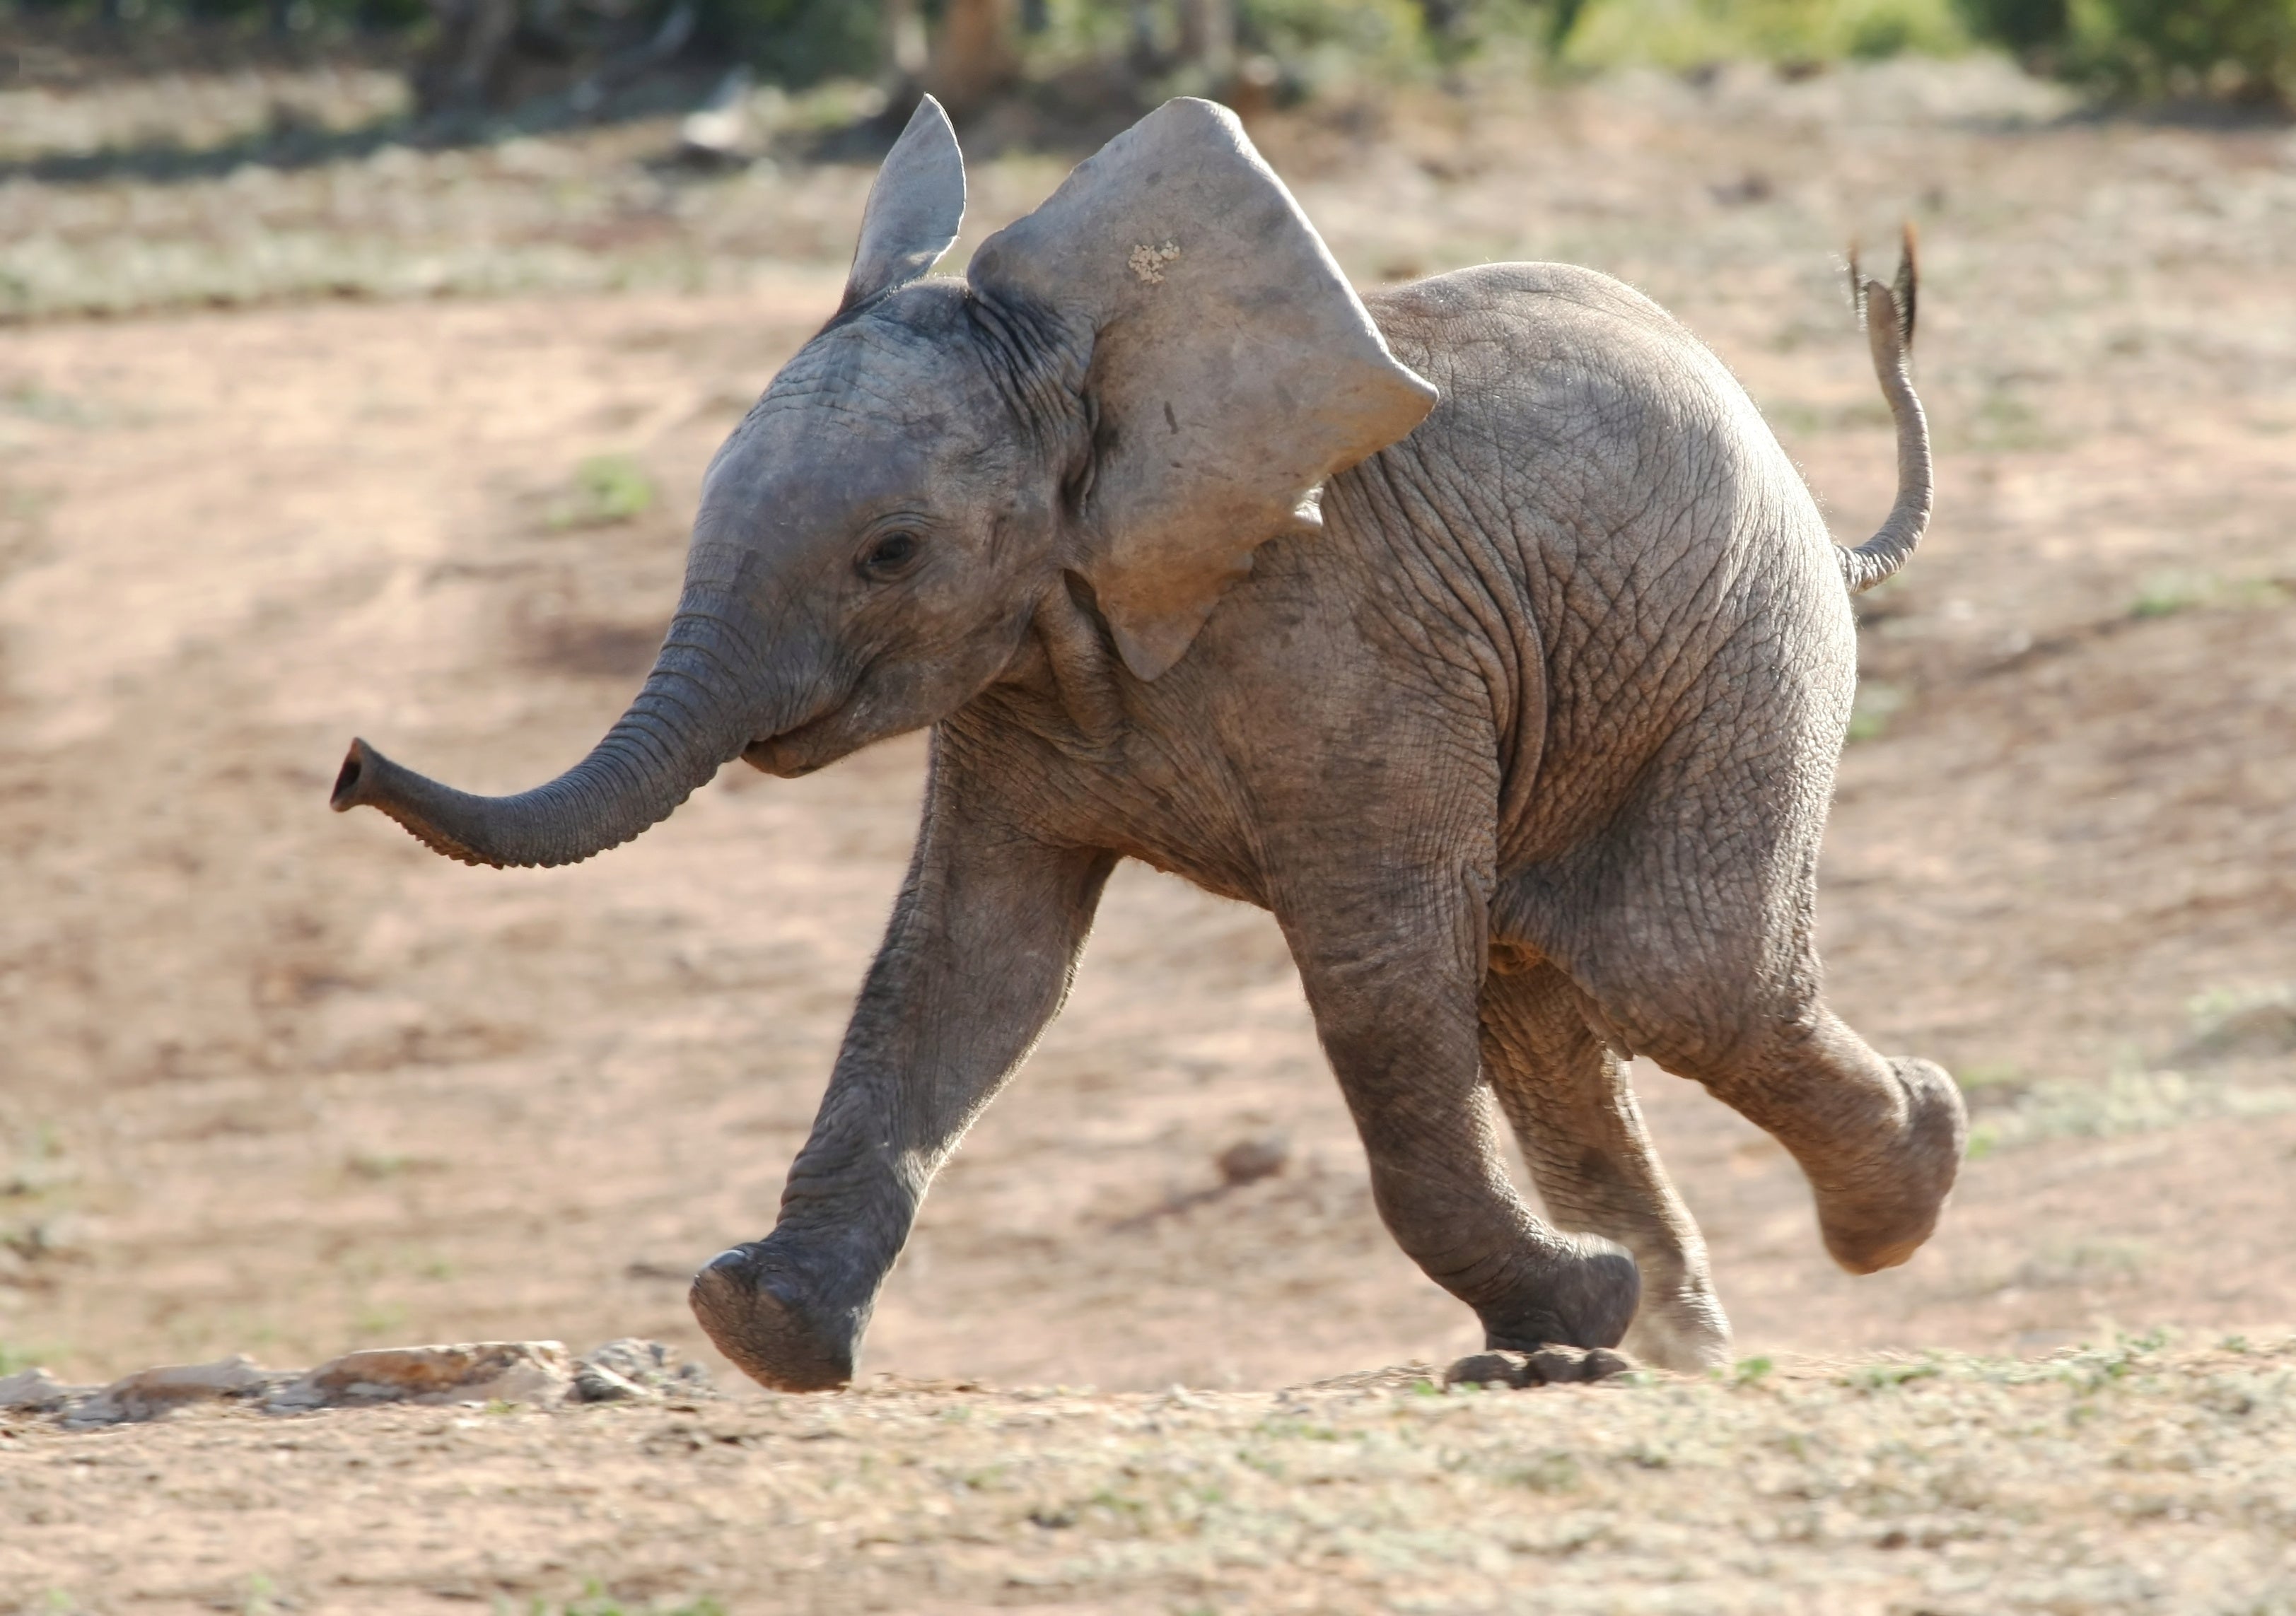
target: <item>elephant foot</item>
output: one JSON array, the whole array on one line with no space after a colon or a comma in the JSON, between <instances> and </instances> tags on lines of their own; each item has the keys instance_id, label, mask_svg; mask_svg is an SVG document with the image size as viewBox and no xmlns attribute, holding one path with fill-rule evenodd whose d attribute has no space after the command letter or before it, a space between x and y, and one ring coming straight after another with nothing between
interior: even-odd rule
<instances>
[{"instance_id":1,"label":"elephant foot","mask_svg":"<svg viewBox=\"0 0 2296 1616\"><path fill-rule=\"evenodd\" d=\"M1501 1295L1479 1301L1477 1307L1489 1349L1536 1351L1552 1343L1587 1349L1617 1347L1635 1318L1642 1293L1641 1275L1634 1257L1620 1245L1598 1236L1580 1234L1562 1237L1562 1248L1517 1271Z\"/></svg>"},{"instance_id":2,"label":"elephant foot","mask_svg":"<svg viewBox=\"0 0 2296 1616\"><path fill-rule=\"evenodd\" d=\"M1906 1118L1896 1139L1847 1172L1814 1184L1820 1229L1827 1250L1840 1266L1854 1274L1866 1274L1905 1263L1931 1234L1967 1148L1967 1113L1959 1088L1943 1068L1918 1058L1892 1058L1888 1063L1907 1101Z\"/></svg>"},{"instance_id":3,"label":"elephant foot","mask_svg":"<svg viewBox=\"0 0 2296 1616\"><path fill-rule=\"evenodd\" d=\"M828 1328L797 1299L795 1276L764 1259L756 1246L742 1246L723 1253L696 1274L689 1290L689 1304L698 1322L718 1349L745 1373L768 1389L794 1393L840 1390L851 1381L861 1319L849 1316L842 1329Z\"/></svg>"},{"instance_id":4,"label":"elephant foot","mask_svg":"<svg viewBox=\"0 0 2296 1616\"><path fill-rule=\"evenodd\" d=\"M1456 1360L1445 1374L1446 1386L1466 1384L1523 1389L1546 1385L1594 1383L1629 1371L1636 1367L1632 1359L1611 1349L1547 1345L1533 1351L1489 1350Z\"/></svg>"},{"instance_id":5,"label":"elephant foot","mask_svg":"<svg viewBox=\"0 0 2296 1616\"><path fill-rule=\"evenodd\" d=\"M1732 1363L1732 1339L1729 1323L1711 1289L1701 1280L1653 1294L1646 1291L1642 1304L1620 1346L1636 1360L1669 1371L1693 1375Z\"/></svg>"}]
</instances>

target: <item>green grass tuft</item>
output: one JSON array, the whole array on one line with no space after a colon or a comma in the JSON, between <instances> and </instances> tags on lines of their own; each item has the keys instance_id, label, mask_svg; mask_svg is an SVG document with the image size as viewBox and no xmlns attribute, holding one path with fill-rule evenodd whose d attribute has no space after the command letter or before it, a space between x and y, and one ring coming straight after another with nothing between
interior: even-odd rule
<instances>
[{"instance_id":1,"label":"green grass tuft","mask_svg":"<svg viewBox=\"0 0 2296 1616\"><path fill-rule=\"evenodd\" d=\"M594 1579L586 1581L583 1594L555 1607L539 1597L527 1606L527 1616L727 1616L724 1605L711 1596L699 1596L672 1604L656 1600L642 1604L627 1604L606 1591L602 1582ZM497 1616L513 1616L515 1610L506 1600L496 1602Z\"/></svg>"},{"instance_id":2,"label":"green grass tuft","mask_svg":"<svg viewBox=\"0 0 2296 1616\"><path fill-rule=\"evenodd\" d=\"M1948 56L1967 52L1972 41L1951 0L1590 0L1562 51L1565 64L1586 70L1649 65L1679 71L1722 61L1751 59L1806 64L1914 53Z\"/></svg>"},{"instance_id":3,"label":"green grass tuft","mask_svg":"<svg viewBox=\"0 0 2296 1616\"><path fill-rule=\"evenodd\" d=\"M1876 680L1861 680L1858 685L1846 737L1852 743L1881 739L1896 715L1910 703L1910 693L1900 686Z\"/></svg>"},{"instance_id":4,"label":"green grass tuft","mask_svg":"<svg viewBox=\"0 0 2296 1616\"><path fill-rule=\"evenodd\" d=\"M553 527L563 528L609 526L635 519L651 509L657 498L654 484L636 461L627 454L601 454L586 458L577 468L570 496L554 509L550 518Z\"/></svg>"}]
</instances>

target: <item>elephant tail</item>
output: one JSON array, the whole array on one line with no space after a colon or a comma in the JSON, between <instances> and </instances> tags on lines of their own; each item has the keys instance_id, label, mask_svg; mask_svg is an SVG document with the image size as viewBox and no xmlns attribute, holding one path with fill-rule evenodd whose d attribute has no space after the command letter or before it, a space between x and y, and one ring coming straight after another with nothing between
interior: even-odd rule
<instances>
[{"instance_id":1,"label":"elephant tail","mask_svg":"<svg viewBox=\"0 0 2296 1616\"><path fill-rule=\"evenodd\" d=\"M1933 494L1931 452L1924 412L1911 384L1908 365L1914 334L1918 274L1915 233L1910 224L1904 228L1902 255L1892 286L1862 279L1854 248L1849 264L1853 301L1866 328L1876 376L1890 407L1897 432L1898 489L1895 503L1883 525L1869 540L1856 547L1836 547L1845 582L1850 593L1861 592L1894 575L1907 560L1923 535L1931 512Z\"/></svg>"}]
</instances>

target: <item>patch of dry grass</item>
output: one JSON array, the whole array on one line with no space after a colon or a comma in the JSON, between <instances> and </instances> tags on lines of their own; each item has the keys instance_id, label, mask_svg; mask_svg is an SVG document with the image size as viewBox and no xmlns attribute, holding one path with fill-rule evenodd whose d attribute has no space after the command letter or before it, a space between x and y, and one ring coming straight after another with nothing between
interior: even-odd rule
<instances>
[{"instance_id":1,"label":"patch of dry grass","mask_svg":"<svg viewBox=\"0 0 2296 1616\"><path fill-rule=\"evenodd\" d=\"M259 1584L301 1611L399 1610L408 1596L562 1601L609 1566L603 1593L635 1608L712 1597L734 1609L897 1611L1029 1604L1068 1610L1747 1612L2282 1612L2295 1608L2296 1341L2170 1351L2151 1338L2024 1363L1957 1356L1742 1367L1732 1376L1514 1392L1439 1392L1414 1368L1273 1394L1171 1392L1134 1396L889 1384L845 1395L560 1412L411 1409L292 1419L226 1415L83 1436L20 1426L0 1443L0 1582L32 1609L175 1608ZM208 1583L144 1586L174 1544L230 1529ZM161 1538L141 1558L102 1563L130 1514ZM311 1558L314 1535L350 1518L362 1528ZM174 1476L159 1511L134 1503L157 1475Z\"/></svg>"}]
</instances>

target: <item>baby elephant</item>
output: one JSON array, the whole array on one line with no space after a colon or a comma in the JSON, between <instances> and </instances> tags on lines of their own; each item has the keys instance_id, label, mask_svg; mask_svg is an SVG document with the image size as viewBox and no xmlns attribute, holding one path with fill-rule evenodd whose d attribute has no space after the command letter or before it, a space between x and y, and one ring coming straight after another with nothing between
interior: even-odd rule
<instances>
[{"instance_id":1,"label":"baby elephant","mask_svg":"<svg viewBox=\"0 0 2296 1616\"><path fill-rule=\"evenodd\" d=\"M964 172L947 118L925 101L876 178L840 311L783 370L708 469L678 610L643 691L588 757L553 782L504 799L453 791L353 742L332 804L376 806L437 851L473 864L550 867L586 859L656 824L731 758L796 777L895 733L932 728L931 781L911 869L770 1235L718 1255L693 1280L693 1308L724 1353L771 1388L839 1387L934 1174L1061 1006L1111 869L1132 857L1273 912L1289 942L1325 1050L1365 1146L1378 1211L1406 1252L1482 1319L1490 1347L1554 1359L1614 1345L1684 1370L1726 1361L1730 1343L1700 1236L1655 1157L1620 1064L1633 1051L1697 1081L1783 1142L1808 1175L1825 1247L1856 1273L1903 1263L1931 1233L1964 1148L1964 1109L1939 1067L1878 1055L1824 1005L1812 937L1814 869L1856 674L1850 593L1892 574L1921 536L1931 502L1926 431L1906 373L1913 280L1862 288L1872 355L1898 424L1899 494L1885 527L1854 551L1834 546L1796 471L1725 367L1652 303L1596 273L1546 265L1490 265L1359 298L1232 114L1201 100L1171 101L1081 165L1041 208L983 243L963 280L928 275L960 229ZM1485 1086L1520 1139L1551 1222L1518 1197L1496 1146Z\"/></svg>"}]
</instances>

